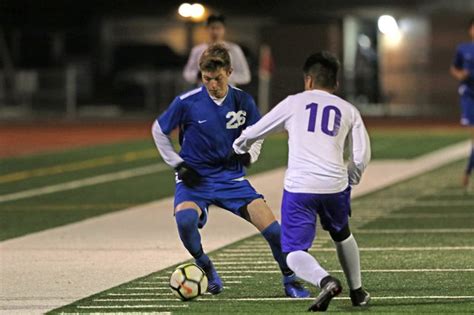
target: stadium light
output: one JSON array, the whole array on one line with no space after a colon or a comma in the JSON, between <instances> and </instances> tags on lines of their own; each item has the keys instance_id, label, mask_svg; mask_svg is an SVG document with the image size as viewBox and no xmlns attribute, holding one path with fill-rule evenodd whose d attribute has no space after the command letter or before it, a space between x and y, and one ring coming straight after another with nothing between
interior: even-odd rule
<instances>
[{"instance_id":1,"label":"stadium light","mask_svg":"<svg viewBox=\"0 0 474 315\"><path fill-rule=\"evenodd\" d=\"M380 32L386 35L393 35L399 32L399 27L397 22L393 16L387 15L383 15L379 17L378 22L378 28Z\"/></svg>"},{"instance_id":2,"label":"stadium light","mask_svg":"<svg viewBox=\"0 0 474 315\"><path fill-rule=\"evenodd\" d=\"M205 8L202 4L198 3L191 4L187 3L184 3L179 6L178 11L179 15L180 15L185 18L191 18L197 20L201 19L204 16L205 12Z\"/></svg>"},{"instance_id":3,"label":"stadium light","mask_svg":"<svg viewBox=\"0 0 474 315\"><path fill-rule=\"evenodd\" d=\"M188 3L184 3L179 6L178 13L183 17L188 18L192 16L192 5Z\"/></svg>"},{"instance_id":4,"label":"stadium light","mask_svg":"<svg viewBox=\"0 0 474 315\"><path fill-rule=\"evenodd\" d=\"M378 28L381 33L385 35L385 39L388 45L394 47L398 46L401 41L402 35L398 24L396 20L393 16L389 15L381 15L378 20Z\"/></svg>"}]
</instances>

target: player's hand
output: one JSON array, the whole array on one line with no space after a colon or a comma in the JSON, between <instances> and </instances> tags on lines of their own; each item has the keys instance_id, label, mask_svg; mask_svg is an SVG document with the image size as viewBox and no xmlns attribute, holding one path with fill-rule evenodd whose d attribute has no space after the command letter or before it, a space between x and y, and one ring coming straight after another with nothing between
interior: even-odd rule
<instances>
[{"instance_id":1,"label":"player's hand","mask_svg":"<svg viewBox=\"0 0 474 315\"><path fill-rule=\"evenodd\" d=\"M175 169L177 173L178 179L182 180L183 183L187 186L191 188L192 188L198 185L201 181L201 176L192 168L184 162L180 164L175 168Z\"/></svg>"},{"instance_id":2,"label":"player's hand","mask_svg":"<svg viewBox=\"0 0 474 315\"><path fill-rule=\"evenodd\" d=\"M237 161L239 162L245 167L249 168L251 165L251 157L250 153L239 154L232 150L232 151L229 157L229 160L233 161Z\"/></svg>"}]
</instances>

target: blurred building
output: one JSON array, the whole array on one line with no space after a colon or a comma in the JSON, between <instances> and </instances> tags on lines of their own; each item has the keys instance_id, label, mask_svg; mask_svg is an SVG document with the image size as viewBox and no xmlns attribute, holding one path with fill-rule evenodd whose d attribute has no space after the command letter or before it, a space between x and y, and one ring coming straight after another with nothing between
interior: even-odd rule
<instances>
[{"instance_id":1,"label":"blurred building","mask_svg":"<svg viewBox=\"0 0 474 315\"><path fill-rule=\"evenodd\" d=\"M0 17L2 21L0 32L0 118L50 114L76 116L101 116L114 115L131 116L161 112L175 96L189 87L180 76L191 45L207 40L203 23L186 20L178 15L178 3L174 1L126 0L90 1L50 0L46 1L2 0L0 4ZM302 90L301 66L307 55L314 51L324 49L333 51L341 58L343 65L340 94L356 104L367 114L377 115L430 116L457 117L457 83L447 74L457 43L467 40L467 22L474 14L474 1L422 0L390 0L318 1L304 0L285 2L265 0L247 1L205 1L206 13L219 12L228 16L228 39L242 46L250 65L253 78L251 84L243 87L257 98L259 89L259 55L263 44L270 48L273 60L270 79L264 82L269 85L269 104L275 104L288 94ZM381 15L393 15L398 33L382 34L377 24Z\"/></svg>"}]
</instances>

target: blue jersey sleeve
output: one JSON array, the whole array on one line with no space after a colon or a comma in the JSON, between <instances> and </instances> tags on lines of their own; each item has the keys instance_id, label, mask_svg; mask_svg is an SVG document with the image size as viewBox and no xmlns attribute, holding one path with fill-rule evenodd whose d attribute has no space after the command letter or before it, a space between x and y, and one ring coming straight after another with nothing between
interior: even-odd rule
<instances>
[{"instance_id":1,"label":"blue jersey sleeve","mask_svg":"<svg viewBox=\"0 0 474 315\"><path fill-rule=\"evenodd\" d=\"M177 127L183 122L185 113L183 101L178 97L173 100L173 101L165 112L157 119L161 129L164 134L169 134Z\"/></svg>"},{"instance_id":2,"label":"blue jersey sleeve","mask_svg":"<svg viewBox=\"0 0 474 315\"><path fill-rule=\"evenodd\" d=\"M463 67L464 62L463 57L461 46L458 46L453 62L453 66L458 69L462 69Z\"/></svg>"},{"instance_id":3,"label":"blue jersey sleeve","mask_svg":"<svg viewBox=\"0 0 474 315\"><path fill-rule=\"evenodd\" d=\"M260 113L257 107L253 98L249 95L247 95L246 100L246 110L247 114L246 121L244 128L252 125L259 121L261 117Z\"/></svg>"}]
</instances>

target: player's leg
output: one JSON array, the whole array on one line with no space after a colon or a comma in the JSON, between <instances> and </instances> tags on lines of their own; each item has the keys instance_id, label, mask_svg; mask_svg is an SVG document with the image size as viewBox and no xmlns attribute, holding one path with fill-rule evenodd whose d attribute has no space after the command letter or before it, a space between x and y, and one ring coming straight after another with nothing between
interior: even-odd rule
<instances>
[{"instance_id":1,"label":"player's leg","mask_svg":"<svg viewBox=\"0 0 474 315\"><path fill-rule=\"evenodd\" d=\"M309 310L314 311L322 311L326 310L332 298L340 293L342 289L339 281L331 276L307 250L311 247L316 234L316 210L317 202L312 194L293 193L284 191L282 203L282 235L281 239L283 252L287 253L287 262L289 266L295 273L300 278L321 289L321 292L311 306Z\"/></svg>"},{"instance_id":2,"label":"player's leg","mask_svg":"<svg viewBox=\"0 0 474 315\"><path fill-rule=\"evenodd\" d=\"M190 254L194 257L196 264L204 270L208 278L208 291L213 294L220 293L223 288L223 284L214 267L212 262L203 250L199 229L205 225L207 218L207 204L197 191L184 186L183 184L178 184L176 189L175 200L175 218L180 238L183 244Z\"/></svg>"},{"instance_id":3,"label":"player's leg","mask_svg":"<svg viewBox=\"0 0 474 315\"><path fill-rule=\"evenodd\" d=\"M278 263L283 275L283 283L285 290L285 294L288 296L298 298L309 296L309 292L298 282L295 274L288 266L286 260L286 255L283 253L281 245L281 228L272 211L271 210L262 198L252 200L246 207L241 208L241 216L243 217L253 224L261 233L268 243L271 249L274 258Z\"/></svg>"},{"instance_id":4,"label":"player's leg","mask_svg":"<svg viewBox=\"0 0 474 315\"><path fill-rule=\"evenodd\" d=\"M362 284L360 262L360 257L358 245L349 228L348 218L351 212L350 203L350 187L338 194L333 194L322 201L322 206L319 213L323 227L328 230L336 248L338 259L346 277L350 292L351 299L354 306L366 306L370 299L370 295L362 288Z\"/></svg>"}]
</instances>

